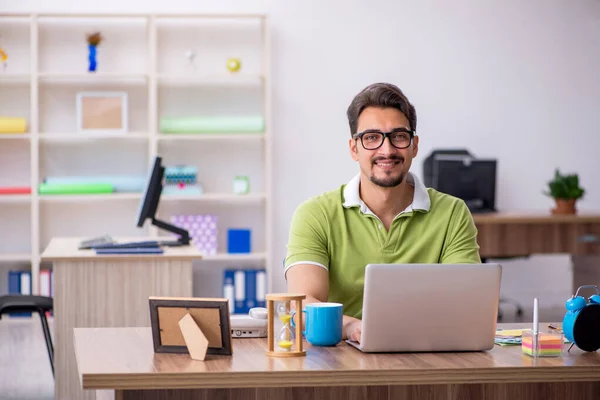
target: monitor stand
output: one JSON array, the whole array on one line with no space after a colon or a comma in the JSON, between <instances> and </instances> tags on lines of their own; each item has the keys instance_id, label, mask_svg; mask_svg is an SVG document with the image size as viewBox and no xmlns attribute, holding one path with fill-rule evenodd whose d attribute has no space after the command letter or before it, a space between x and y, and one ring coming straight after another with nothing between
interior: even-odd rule
<instances>
[{"instance_id":1,"label":"monitor stand","mask_svg":"<svg viewBox=\"0 0 600 400\"><path fill-rule=\"evenodd\" d=\"M163 221L157 220L159 219L152 218L152 224L164 230L180 235L180 239L173 241L159 241L159 244L165 246L180 246L189 245L190 242L189 233L187 230L180 228L176 226Z\"/></svg>"}]
</instances>

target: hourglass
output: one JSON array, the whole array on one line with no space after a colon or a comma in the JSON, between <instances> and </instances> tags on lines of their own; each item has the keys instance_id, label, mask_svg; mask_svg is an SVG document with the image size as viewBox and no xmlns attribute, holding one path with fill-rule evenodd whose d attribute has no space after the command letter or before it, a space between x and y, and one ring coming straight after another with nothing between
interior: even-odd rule
<instances>
[{"instance_id":1,"label":"hourglass","mask_svg":"<svg viewBox=\"0 0 600 400\"><path fill-rule=\"evenodd\" d=\"M302 356L306 355L302 345L302 317L297 318L297 322L294 329L291 325L292 316L292 302L295 302L295 310L302 310L302 301L307 296L298 294L266 294L268 317L268 327L267 331L268 341L268 349L267 356L288 357ZM275 328L275 318L280 319L282 326L276 333Z\"/></svg>"}]
</instances>

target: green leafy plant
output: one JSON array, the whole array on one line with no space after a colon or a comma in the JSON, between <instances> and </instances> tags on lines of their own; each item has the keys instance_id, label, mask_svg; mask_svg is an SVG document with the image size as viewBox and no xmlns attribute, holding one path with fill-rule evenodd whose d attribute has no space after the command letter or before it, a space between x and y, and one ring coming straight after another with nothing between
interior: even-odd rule
<instances>
[{"instance_id":1,"label":"green leafy plant","mask_svg":"<svg viewBox=\"0 0 600 400\"><path fill-rule=\"evenodd\" d=\"M553 180L548 183L549 190L544 194L556 199L579 199L585 194L585 190L579 186L579 178L577 174L570 174L562 175L557 167Z\"/></svg>"}]
</instances>

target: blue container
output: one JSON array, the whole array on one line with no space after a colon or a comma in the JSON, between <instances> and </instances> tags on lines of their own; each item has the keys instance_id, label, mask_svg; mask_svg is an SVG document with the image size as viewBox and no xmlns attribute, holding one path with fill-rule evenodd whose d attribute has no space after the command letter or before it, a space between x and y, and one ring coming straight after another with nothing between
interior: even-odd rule
<instances>
[{"instance_id":1,"label":"blue container","mask_svg":"<svg viewBox=\"0 0 600 400\"><path fill-rule=\"evenodd\" d=\"M251 233L250 229L228 229L228 253L251 253Z\"/></svg>"}]
</instances>

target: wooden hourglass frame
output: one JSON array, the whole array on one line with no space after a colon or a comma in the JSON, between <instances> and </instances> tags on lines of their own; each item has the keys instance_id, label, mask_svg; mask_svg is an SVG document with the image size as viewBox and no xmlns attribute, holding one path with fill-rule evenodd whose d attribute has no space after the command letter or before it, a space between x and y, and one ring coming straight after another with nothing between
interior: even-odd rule
<instances>
[{"instance_id":1,"label":"wooden hourglass frame","mask_svg":"<svg viewBox=\"0 0 600 400\"><path fill-rule=\"evenodd\" d=\"M267 355L277 357L297 357L306 355L306 351L303 350L302 333L303 328L302 325L302 302L306 297L306 295L298 294L267 294L266 297L268 317L268 326L267 330L268 342L268 348ZM295 331L295 345L293 350L287 351L275 351L275 326L274 321L277 311L275 308L275 302L287 302L288 307L293 302L295 302L295 308L298 315ZM285 310L291 313L291 310Z\"/></svg>"}]
</instances>

